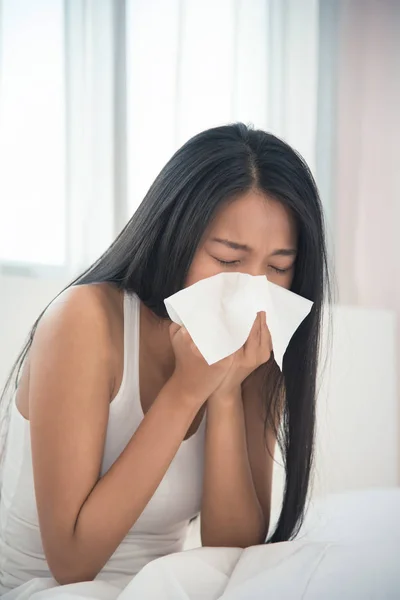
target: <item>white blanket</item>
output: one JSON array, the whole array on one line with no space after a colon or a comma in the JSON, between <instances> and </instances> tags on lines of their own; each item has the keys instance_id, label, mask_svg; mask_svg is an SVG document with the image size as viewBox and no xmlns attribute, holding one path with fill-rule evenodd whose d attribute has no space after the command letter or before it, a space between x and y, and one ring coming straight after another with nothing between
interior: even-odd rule
<instances>
[{"instance_id":1,"label":"white blanket","mask_svg":"<svg viewBox=\"0 0 400 600\"><path fill-rule=\"evenodd\" d=\"M149 564L122 590L119 586L97 581L56 587L54 580L34 580L3 596L3 600L118 600L262 600L269 599L336 600L376 599L380 600L400 598L400 489L333 496L311 513L297 541L258 546L244 550L231 548L201 548L164 557Z\"/></svg>"}]
</instances>

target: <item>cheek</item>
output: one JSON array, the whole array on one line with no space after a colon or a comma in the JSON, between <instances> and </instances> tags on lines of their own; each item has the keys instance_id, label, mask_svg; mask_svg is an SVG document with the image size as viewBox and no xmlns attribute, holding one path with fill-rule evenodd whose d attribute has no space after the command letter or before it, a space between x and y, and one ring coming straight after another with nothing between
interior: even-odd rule
<instances>
[{"instance_id":1,"label":"cheek","mask_svg":"<svg viewBox=\"0 0 400 600\"><path fill-rule=\"evenodd\" d=\"M273 274L268 274L268 280L273 283L287 289L290 289L291 287L294 275L293 273L283 275L275 273L271 273Z\"/></svg>"},{"instance_id":2,"label":"cheek","mask_svg":"<svg viewBox=\"0 0 400 600\"><path fill-rule=\"evenodd\" d=\"M188 276L185 283L185 287L188 287L201 280L210 277L219 273L224 270L220 264L206 253L200 251L198 254L196 254L189 270Z\"/></svg>"},{"instance_id":3,"label":"cheek","mask_svg":"<svg viewBox=\"0 0 400 600\"><path fill-rule=\"evenodd\" d=\"M288 276L283 278L284 279L283 286L284 287L289 290L291 289L292 284L294 276L294 273L290 273Z\"/></svg>"}]
</instances>

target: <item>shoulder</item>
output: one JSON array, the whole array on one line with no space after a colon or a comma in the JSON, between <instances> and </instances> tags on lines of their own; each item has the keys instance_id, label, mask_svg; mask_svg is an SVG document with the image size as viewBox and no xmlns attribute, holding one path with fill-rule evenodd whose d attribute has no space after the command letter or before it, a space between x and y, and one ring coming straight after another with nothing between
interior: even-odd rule
<instances>
[{"instance_id":1,"label":"shoulder","mask_svg":"<svg viewBox=\"0 0 400 600\"><path fill-rule=\"evenodd\" d=\"M47 345L60 345L60 342L73 339L78 352L83 347L93 346L101 354L108 355L113 346L112 342L119 323L123 316L123 293L107 283L73 286L65 290L50 303L39 322L34 338L34 346L40 346L43 341Z\"/></svg>"},{"instance_id":2,"label":"shoulder","mask_svg":"<svg viewBox=\"0 0 400 600\"><path fill-rule=\"evenodd\" d=\"M108 284L74 286L64 291L52 301L41 317L32 338L32 342L24 364L18 386L17 404L20 411L27 420L30 416L30 395L32 376L36 382L41 382L47 390L51 385L60 395L60 387L79 381L81 387L85 387L85 382L91 372L96 385L102 383L111 393L115 384L117 370L120 363L120 345L116 342L119 330L123 329L123 294Z\"/></svg>"}]
</instances>

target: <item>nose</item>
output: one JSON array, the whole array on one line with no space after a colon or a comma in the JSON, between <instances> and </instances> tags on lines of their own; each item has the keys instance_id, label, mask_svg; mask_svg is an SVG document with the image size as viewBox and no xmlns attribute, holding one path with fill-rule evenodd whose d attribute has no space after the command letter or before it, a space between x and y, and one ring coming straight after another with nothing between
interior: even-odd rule
<instances>
[{"instance_id":1,"label":"nose","mask_svg":"<svg viewBox=\"0 0 400 600\"><path fill-rule=\"evenodd\" d=\"M261 275L266 276L265 266L263 265L252 265L243 270L245 271L244 272L250 275L255 276L259 276Z\"/></svg>"}]
</instances>

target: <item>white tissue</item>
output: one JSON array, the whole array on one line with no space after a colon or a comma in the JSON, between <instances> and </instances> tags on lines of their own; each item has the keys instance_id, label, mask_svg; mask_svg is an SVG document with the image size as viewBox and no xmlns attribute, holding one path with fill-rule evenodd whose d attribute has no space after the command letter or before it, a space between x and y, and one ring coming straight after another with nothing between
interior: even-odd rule
<instances>
[{"instance_id":1,"label":"white tissue","mask_svg":"<svg viewBox=\"0 0 400 600\"><path fill-rule=\"evenodd\" d=\"M269 282L265 276L253 276L242 273L221 273L212 277L204 279L164 300L168 314L172 321L186 328L197 347L209 365L214 363L230 355L240 349L246 341L258 312L265 311L267 324L270 332L275 360L281 370L284 355L291 338L301 323L311 310L312 302L282 287Z\"/></svg>"}]
</instances>

